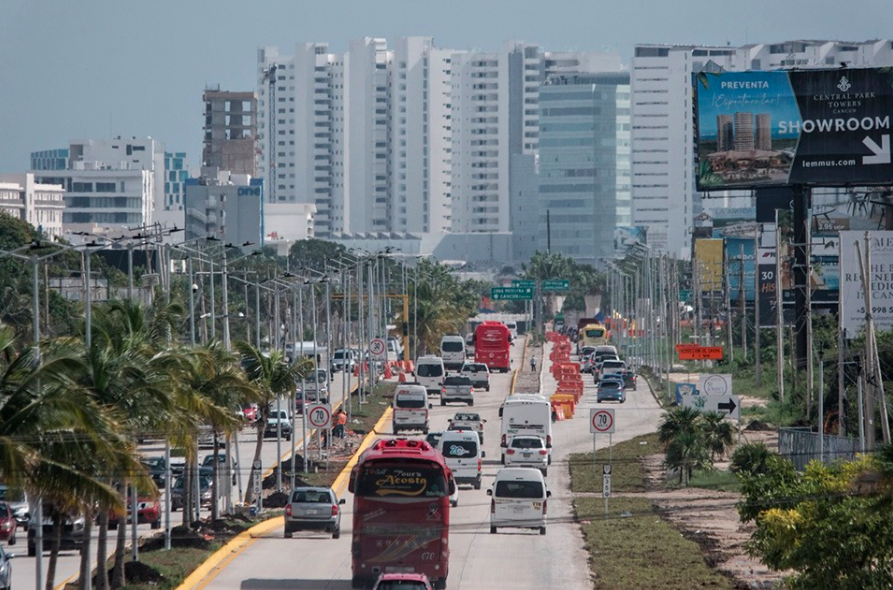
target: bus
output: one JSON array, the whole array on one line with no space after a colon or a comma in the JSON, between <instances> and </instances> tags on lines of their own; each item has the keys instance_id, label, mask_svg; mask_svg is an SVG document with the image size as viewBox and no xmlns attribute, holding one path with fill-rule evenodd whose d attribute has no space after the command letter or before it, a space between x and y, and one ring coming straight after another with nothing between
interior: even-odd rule
<instances>
[{"instance_id":1,"label":"bus","mask_svg":"<svg viewBox=\"0 0 893 590\"><path fill-rule=\"evenodd\" d=\"M485 321L478 325L475 332L475 362L486 364L491 372L498 370L502 372L508 372L510 368L510 356L511 334L508 327L501 322Z\"/></svg>"},{"instance_id":2,"label":"bus","mask_svg":"<svg viewBox=\"0 0 893 590\"><path fill-rule=\"evenodd\" d=\"M608 344L608 329L603 325L594 323L585 325L580 332L578 338L578 352L584 347L588 346L592 347L606 345Z\"/></svg>"},{"instance_id":3,"label":"bus","mask_svg":"<svg viewBox=\"0 0 893 590\"><path fill-rule=\"evenodd\" d=\"M450 498L456 486L453 476L442 455L424 440L380 439L361 454L351 474L349 490L354 496L352 551L352 588L371 587L381 573L421 573L428 576L435 588L445 589L449 566L449 532Z\"/></svg>"}]
</instances>

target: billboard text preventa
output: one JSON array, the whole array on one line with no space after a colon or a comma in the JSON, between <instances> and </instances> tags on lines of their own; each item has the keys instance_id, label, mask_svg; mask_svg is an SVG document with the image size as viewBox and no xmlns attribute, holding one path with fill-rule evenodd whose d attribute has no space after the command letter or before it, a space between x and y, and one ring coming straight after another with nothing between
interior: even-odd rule
<instances>
[{"instance_id":1,"label":"billboard text preventa","mask_svg":"<svg viewBox=\"0 0 893 590\"><path fill-rule=\"evenodd\" d=\"M699 190L720 190L732 187L741 188L799 184L824 186L890 184L893 177L891 158L891 135L893 131L893 67L868 69L852 69L700 73L693 76L695 94L695 141L698 153L696 172Z\"/></svg>"}]
</instances>

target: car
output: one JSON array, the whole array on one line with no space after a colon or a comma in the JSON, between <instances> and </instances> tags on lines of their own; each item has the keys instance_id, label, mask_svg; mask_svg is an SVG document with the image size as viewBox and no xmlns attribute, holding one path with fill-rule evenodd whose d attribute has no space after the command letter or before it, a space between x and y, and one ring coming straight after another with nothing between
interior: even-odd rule
<instances>
[{"instance_id":1,"label":"car","mask_svg":"<svg viewBox=\"0 0 893 590\"><path fill-rule=\"evenodd\" d=\"M6 541L11 545L15 545L17 541L18 522L12 507L8 502L0 502L0 541Z\"/></svg>"},{"instance_id":2,"label":"car","mask_svg":"<svg viewBox=\"0 0 893 590\"><path fill-rule=\"evenodd\" d=\"M594 378L597 383L603 376L610 374L621 374L626 368L626 363L618 359L610 359L606 358L601 364L597 373Z\"/></svg>"},{"instance_id":3,"label":"car","mask_svg":"<svg viewBox=\"0 0 893 590\"><path fill-rule=\"evenodd\" d=\"M622 378L624 386L624 389L636 389L637 378L635 372L629 369L627 369L622 372Z\"/></svg>"},{"instance_id":4,"label":"car","mask_svg":"<svg viewBox=\"0 0 893 590\"><path fill-rule=\"evenodd\" d=\"M625 393L622 381L611 379L607 379L600 382L597 392L597 402L600 403L604 401L617 401L623 404L626 400Z\"/></svg>"},{"instance_id":5,"label":"car","mask_svg":"<svg viewBox=\"0 0 893 590\"><path fill-rule=\"evenodd\" d=\"M467 377L471 380L472 386L476 389L483 389L490 392L490 374L488 366L484 363L466 362L462 367L459 375Z\"/></svg>"},{"instance_id":6,"label":"car","mask_svg":"<svg viewBox=\"0 0 893 590\"><path fill-rule=\"evenodd\" d=\"M469 378L461 375L449 375L444 379L441 391L440 405L445 406L447 402L457 401L466 403L469 407L474 405L474 396L472 383Z\"/></svg>"},{"instance_id":7,"label":"car","mask_svg":"<svg viewBox=\"0 0 893 590\"><path fill-rule=\"evenodd\" d=\"M10 562L16 555L8 553L2 549L0 545L0 588L7 590L11 590L12 572L12 567Z\"/></svg>"},{"instance_id":8,"label":"car","mask_svg":"<svg viewBox=\"0 0 893 590\"><path fill-rule=\"evenodd\" d=\"M551 495L541 471L529 468L505 467L497 472L492 488L486 491L491 498L490 523L490 533L495 535L500 527L537 529L541 535L546 535L547 500Z\"/></svg>"},{"instance_id":9,"label":"car","mask_svg":"<svg viewBox=\"0 0 893 590\"><path fill-rule=\"evenodd\" d=\"M248 423L252 423L256 422L259 417L259 411L258 404L254 403L249 403L241 406L241 413L244 420Z\"/></svg>"},{"instance_id":10,"label":"car","mask_svg":"<svg viewBox=\"0 0 893 590\"><path fill-rule=\"evenodd\" d=\"M285 538L292 538L295 531L304 530L317 530L321 529L331 534L334 539L340 538L341 526L341 513L340 506L347 502L343 499L339 500L331 488L302 486L294 489L289 500L285 507L285 523L284 534Z\"/></svg>"},{"instance_id":11,"label":"car","mask_svg":"<svg viewBox=\"0 0 893 590\"><path fill-rule=\"evenodd\" d=\"M281 428L281 435L283 440L291 440L292 432L292 424L291 417L288 411L284 409L275 410L276 404L274 403L270 411L270 416L265 427L263 436L264 438L277 437ZM283 401L283 407L287 407Z\"/></svg>"},{"instance_id":12,"label":"car","mask_svg":"<svg viewBox=\"0 0 893 590\"><path fill-rule=\"evenodd\" d=\"M171 510L175 511L184 506L184 495L185 477L178 477L175 481L171 489ZM201 506L210 506L212 500L211 489L211 477L200 477L200 482Z\"/></svg>"},{"instance_id":13,"label":"car","mask_svg":"<svg viewBox=\"0 0 893 590\"><path fill-rule=\"evenodd\" d=\"M434 449L438 448L439 441L443 434L444 433L440 431L434 432L429 432L425 435L425 439Z\"/></svg>"},{"instance_id":14,"label":"car","mask_svg":"<svg viewBox=\"0 0 893 590\"><path fill-rule=\"evenodd\" d=\"M138 524L149 523L152 530L161 528L161 506L158 499L145 495L137 495L137 520ZM120 519L120 513L113 509L109 514L109 520L108 525L110 530L117 529ZM132 507L132 496L128 493L126 512L126 522L131 522Z\"/></svg>"},{"instance_id":15,"label":"car","mask_svg":"<svg viewBox=\"0 0 893 590\"><path fill-rule=\"evenodd\" d=\"M345 370L352 371L356 368L358 355L356 351L352 349L339 349L334 351L330 364L330 371L333 373L343 371Z\"/></svg>"},{"instance_id":16,"label":"car","mask_svg":"<svg viewBox=\"0 0 893 590\"><path fill-rule=\"evenodd\" d=\"M505 453L505 465L517 467L532 467L538 469L546 476L548 468L548 451L542 438L538 436L526 435L520 435L513 437Z\"/></svg>"},{"instance_id":17,"label":"car","mask_svg":"<svg viewBox=\"0 0 893 590\"><path fill-rule=\"evenodd\" d=\"M67 551L80 551L84 543L85 520L83 516L71 515L63 518L60 545L60 550ZM42 527L43 551L52 549L54 538L54 527L50 506L44 506L43 513L44 517ZM29 557L35 557L37 552L36 543L36 534L37 522L28 527L28 547L27 552Z\"/></svg>"},{"instance_id":18,"label":"car","mask_svg":"<svg viewBox=\"0 0 893 590\"><path fill-rule=\"evenodd\" d=\"M30 519L30 506L27 494L22 488L12 488L4 484L0 484L0 501L4 501L9 504L18 523L22 530L27 530Z\"/></svg>"},{"instance_id":19,"label":"car","mask_svg":"<svg viewBox=\"0 0 893 590\"><path fill-rule=\"evenodd\" d=\"M433 590L429 580L425 574L417 573L383 573L378 579L373 587L373 590Z\"/></svg>"},{"instance_id":20,"label":"car","mask_svg":"<svg viewBox=\"0 0 893 590\"><path fill-rule=\"evenodd\" d=\"M205 456L199 468L200 475L204 477L212 477L213 475L214 453ZM217 453L218 470L218 474L222 474L226 467L227 462L225 453ZM236 468L236 464L234 460L232 466L234 473Z\"/></svg>"},{"instance_id":21,"label":"car","mask_svg":"<svg viewBox=\"0 0 893 590\"><path fill-rule=\"evenodd\" d=\"M167 469L164 456L155 456L142 458L141 462L146 469L153 480L159 488L165 487L165 480L167 473ZM185 466L185 459L182 457L172 457L171 464L171 473L173 477L177 477L183 474Z\"/></svg>"},{"instance_id":22,"label":"car","mask_svg":"<svg viewBox=\"0 0 893 590\"><path fill-rule=\"evenodd\" d=\"M484 424L487 421L481 417L479 413L462 412L454 414L454 417L448 420L449 424L448 430L470 430L478 433L481 444L484 442Z\"/></svg>"}]
</instances>

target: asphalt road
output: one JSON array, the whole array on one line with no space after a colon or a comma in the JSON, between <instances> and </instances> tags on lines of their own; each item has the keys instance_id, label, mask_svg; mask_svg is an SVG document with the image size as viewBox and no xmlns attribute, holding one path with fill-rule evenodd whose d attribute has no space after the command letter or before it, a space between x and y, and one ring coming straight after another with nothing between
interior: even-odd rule
<instances>
[{"instance_id":1,"label":"asphalt road","mask_svg":"<svg viewBox=\"0 0 893 590\"><path fill-rule=\"evenodd\" d=\"M506 529L493 536L489 532L489 499L486 493L500 467L498 407L509 391L511 374L496 374L491 377L491 392L477 392L474 409L488 421L485 428L484 486L477 492L469 486L461 487L459 506L451 510L450 571L447 587L451 590L475 590L569 588L591 588L588 560L579 528L573 521L566 460L569 453L591 450L592 442L588 424L589 408L607 405L595 403L595 389L590 376L583 376L586 389L575 419L555 423L553 430L553 462L547 481L553 495L549 502L549 521L546 537L534 531ZM334 541L329 534L295 533L294 539L284 539L282 528L275 530L251 544L203 587L224 590L346 590L350 587L351 569L350 558L352 499L347 493L347 503L342 518L342 538ZM614 443L655 430L659 414L658 406L644 383L621 405L612 405L616 410L617 431L613 436ZM438 406L436 400L432 415L432 430L446 430L448 420L455 412L466 410L464 405ZM514 367L521 367L521 339L513 349ZM544 389L547 394L554 390L554 383L546 372ZM600 448L608 442L605 436L599 443Z\"/></svg>"},{"instance_id":2,"label":"asphalt road","mask_svg":"<svg viewBox=\"0 0 893 590\"><path fill-rule=\"evenodd\" d=\"M36 574L36 558L27 557L27 532L19 530L16 545L3 547L7 552L14 555L12 585L20 589L35 588ZM249 484L249 470L254 453L256 441L256 431L253 426L246 426L239 435L240 474L244 491ZM57 587L67 580L77 575L80 565L80 554L76 551L63 551L59 554L55 583ZM290 457L291 441L281 440L281 453L277 452L277 442L275 438L267 438L262 449L262 461L264 472L275 465L281 456ZM164 454L163 444L158 441L150 441L139 448L145 456L160 456ZM332 381L330 398L333 404L341 400L343 373L337 373ZM149 524L139 524L137 528L139 537L150 536L160 531L151 529ZM171 512L171 528L182 523L182 511ZM95 561L98 531L94 526L91 547L91 555ZM113 553L117 531L110 531L109 554ZM209 448L200 449L199 455L200 461L213 450ZM45 573L49 558L49 551L45 551L43 560L45 583ZM301 432L300 417L297 421L298 440ZM238 500L238 488L234 486L233 499ZM202 517L209 516L211 511L203 508ZM162 515L166 500L163 495L161 499ZM128 524L128 541L130 538L130 524ZM220 505L222 510L224 504L222 499ZM302 447L299 439L298 450Z\"/></svg>"}]
</instances>

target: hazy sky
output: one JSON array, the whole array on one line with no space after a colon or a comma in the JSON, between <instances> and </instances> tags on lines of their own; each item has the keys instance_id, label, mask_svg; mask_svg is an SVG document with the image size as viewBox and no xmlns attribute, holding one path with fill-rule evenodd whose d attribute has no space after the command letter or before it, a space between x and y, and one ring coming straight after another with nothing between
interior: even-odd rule
<instances>
[{"instance_id":1,"label":"hazy sky","mask_svg":"<svg viewBox=\"0 0 893 590\"><path fill-rule=\"evenodd\" d=\"M0 173L24 171L29 165L29 151L67 146L70 139L150 135L165 142L168 151L187 151L190 168L201 164L202 91L207 83L229 90L254 90L257 46L278 44L283 54L291 54L296 42L327 41L333 51L345 51L349 39L361 37L433 36L438 47L492 50L511 38L538 43L547 50L606 50L619 52L627 65L634 43L740 44L798 39L838 39L856 41L893 36L893 0L615 0L340 0L141 0L0 0Z\"/></svg>"}]
</instances>

